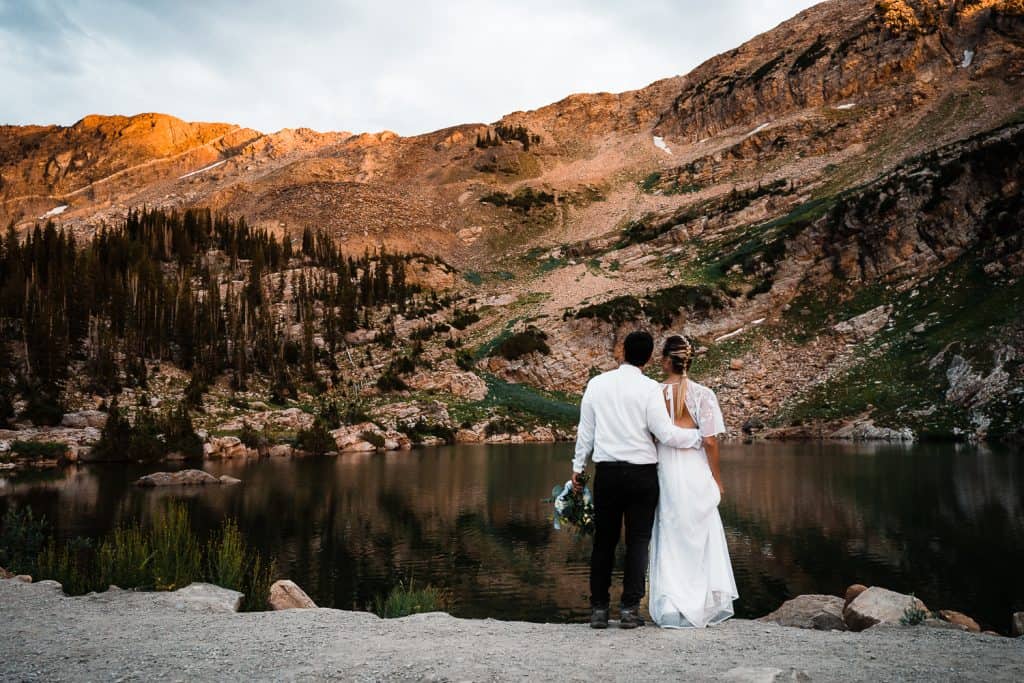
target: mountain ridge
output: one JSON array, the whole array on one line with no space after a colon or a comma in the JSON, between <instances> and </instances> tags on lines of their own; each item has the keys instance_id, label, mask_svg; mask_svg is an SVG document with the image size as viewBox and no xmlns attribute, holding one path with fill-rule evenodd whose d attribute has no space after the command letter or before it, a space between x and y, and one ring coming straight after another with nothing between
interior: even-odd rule
<instances>
[{"instance_id":1,"label":"mountain ridge","mask_svg":"<svg viewBox=\"0 0 1024 683\"><path fill-rule=\"evenodd\" d=\"M453 349L462 369L498 381L576 395L590 374L612 366L614 341L639 324L663 333L684 328L706 347L701 363L733 422L783 435L841 434L851 424L886 439L911 434L1002 436L1018 432L1024 410L1024 345L1019 324L1024 277L1021 130L1024 126L1024 5L1018 0L832 0L815 6L693 70L626 93L575 94L535 110L511 112L492 124L462 124L415 136L288 129L268 134L227 124L195 124L157 117L84 120L79 129L0 128L0 219L24 231L48 219L86 240L102 225L118 225L135 206L175 212L199 206L245 219L248 224L295 243L311 229L323 230L349 256L384 250L444 258L443 272L423 276L456 299L434 325L477 318L449 332L448 346L426 344L449 373ZM868 368L883 362L890 391L876 386ZM71 195L49 200L48 190L88 180ZM402 322L396 336L409 342L421 323ZM376 367L352 371L372 384ZM419 377L420 386L438 387L438 380ZM146 160L146 149L171 155ZM382 364L397 351L381 347Z\"/></svg>"}]
</instances>

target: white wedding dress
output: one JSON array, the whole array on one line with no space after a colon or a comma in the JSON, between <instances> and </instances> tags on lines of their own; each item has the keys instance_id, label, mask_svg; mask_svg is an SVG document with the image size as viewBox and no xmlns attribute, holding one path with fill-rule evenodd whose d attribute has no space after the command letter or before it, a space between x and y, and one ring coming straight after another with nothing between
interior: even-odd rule
<instances>
[{"instance_id":1,"label":"white wedding dress","mask_svg":"<svg viewBox=\"0 0 1024 683\"><path fill-rule=\"evenodd\" d=\"M650 588L649 611L656 624L668 628L703 627L720 623L733 616L733 602L738 596L724 531L718 509L721 496L712 474L704 448L678 449L658 444L660 495L650 546ZM686 379L688 383L685 402L690 413L704 437L725 433L724 423L717 399L713 390ZM674 386L663 385L670 412L674 415Z\"/></svg>"}]
</instances>

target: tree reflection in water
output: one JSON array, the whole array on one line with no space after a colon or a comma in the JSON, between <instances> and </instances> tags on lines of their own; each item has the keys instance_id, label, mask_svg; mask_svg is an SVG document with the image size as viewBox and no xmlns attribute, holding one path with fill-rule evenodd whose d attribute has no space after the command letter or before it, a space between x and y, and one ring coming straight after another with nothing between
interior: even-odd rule
<instances>
[{"instance_id":1,"label":"tree reflection in water","mask_svg":"<svg viewBox=\"0 0 1024 683\"><path fill-rule=\"evenodd\" d=\"M454 599L453 612L460 616L553 621L580 619L585 615L589 543L550 529L550 507L541 500L568 475L570 445L462 446L402 453L206 464L209 471L242 478L242 487L140 490L130 484L150 467L96 466L19 477L0 486L0 508L22 503L47 516L61 537L98 536L122 520L150 517L167 498L185 499L202 534L216 528L224 516L235 516L247 538L322 605L363 609L402 579L448 588ZM741 594L737 614L758 617L798 593L841 593L849 583L858 582L914 592L932 607L959 609L1005 632L1012 611L1024 609L1024 583L1015 570L1024 563L1024 471L1018 453L955 445L876 446L794 443L726 446L722 455L726 497L721 508Z\"/></svg>"}]
</instances>

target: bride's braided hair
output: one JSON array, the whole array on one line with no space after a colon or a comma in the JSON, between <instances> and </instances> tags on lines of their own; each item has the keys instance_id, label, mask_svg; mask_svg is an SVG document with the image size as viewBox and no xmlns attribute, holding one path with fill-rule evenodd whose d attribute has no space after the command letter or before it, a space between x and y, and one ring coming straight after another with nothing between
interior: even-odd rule
<instances>
[{"instance_id":1,"label":"bride's braided hair","mask_svg":"<svg viewBox=\"0 0 1024 683\"><path fill-rule=\"evenodd\" d=\"M697 347L690 338L679 335L673 335L665 341L662 353L663 357L670 359L673 372L682 375L682 380L676 388L674 399L675 419L681 419L687 415L687 409L685 403L689 370L692 365L693 359L697 352Z\"/></svg>"}]
</instances>

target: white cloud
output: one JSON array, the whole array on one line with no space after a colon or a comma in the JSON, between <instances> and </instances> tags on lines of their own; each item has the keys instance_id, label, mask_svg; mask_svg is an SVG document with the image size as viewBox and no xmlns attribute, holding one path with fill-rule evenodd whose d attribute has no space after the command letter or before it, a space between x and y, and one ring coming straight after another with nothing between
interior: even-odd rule
<instances>
[{"instance_id":1,"label":"white cloud","mask_svg":"<svg viewBox=\"0 0 1024 683\"><path fill-rule=\"evenodd\" d=\"M406 0L283 2L80 0L0 0L0 119L0 123L71 123L86 114L161 111L192 120L230 121L267 131L304 125L322 130L392 130L409 135L463 122L491 121L510 111L539 107L575 92L627 90L688 71L712 55L731 48L814 3L801 0L699 2L692 0L589 0L497 2L492 0L427 3Z\"/></svg>"}]
</instances>

